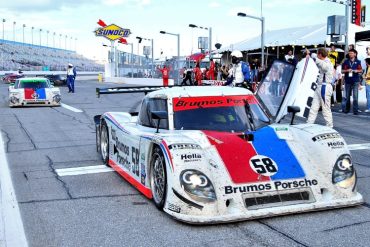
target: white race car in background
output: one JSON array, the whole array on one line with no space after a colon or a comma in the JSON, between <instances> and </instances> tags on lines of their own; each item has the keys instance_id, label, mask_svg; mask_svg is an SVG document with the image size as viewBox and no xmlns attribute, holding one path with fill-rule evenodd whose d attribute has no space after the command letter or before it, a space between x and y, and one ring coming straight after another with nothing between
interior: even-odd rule
<instances>
[{"instance_id":1,"label":"white race car in background","mask_svg":"<svg viewBox=\"0 0 370 247\"><path fill-rule=\"evenodd\" d=\"M357 205L363 203L363 198L356 190L356 173L353 166L351 155L343 138L333 129L323 126L311 124L293 124L294 114L299 114L297 105L304 109L302 116L308 114L312 93L316 86L317 69L313 62L308 59L295 66L276 60L255 95L243 88L231 87L181 87L165 88L154 91L149 88L113 88L97 89L97 95L130 92L151 92L144 97L139 113L117 112L107 112L101 115L95 116L97 149L106 165L110 166L147 197L152 199L157 207L179 220L191 223L211 223L235 221ZM293 113L292 123L278 124L286 114L287 110ZM277 84L272 80L278 76L281 80Z\"/></svg>"},{"instance_id":2,"label":"white race car in background","mask_svg":"<svg viewBox=\"0 0 370 247\"><path fill-rule=\"evenodd\" d=\"M9 86L9 107L24 106L60 106L61 94L59 88L53 86L48 79L44 78L37 77L33 78L20 78L15 81L15 83Z\"/></svg>"}]
</instances>

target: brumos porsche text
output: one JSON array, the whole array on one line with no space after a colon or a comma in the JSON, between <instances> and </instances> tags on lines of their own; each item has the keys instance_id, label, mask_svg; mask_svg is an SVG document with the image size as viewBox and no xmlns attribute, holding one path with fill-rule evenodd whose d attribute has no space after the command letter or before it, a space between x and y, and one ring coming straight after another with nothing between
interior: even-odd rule
<instances>
[{"instance_id":1,"label":"brumos porsche text","mask_svg":"<svg viewBox=\"0 0 370 247\"><path fill-rule=\"evenodd\" d=\"M318 181L315 179L310 180L308 179L301 179L303 180L287 181L275 181L271 183L265 183L255 184L240 186L225 186L225 194L240 193L253 192L266 191L273 190L290 189L314 186L318 184Z\"/></svg>"},{"instance_id":2,"label":"brumos porsche text","mask_svg":"<svg viewBox=\"0 0 370 247\"><path fill-rule=\"evenodd\" d=\"M135 175L139 176L139 152L138 148L134 147L130 147L125 144L121 142L120 142L115 130L112 127L111 131L111 135L114 142L115 142L113 151L116 156L118 163L123 165L127 170L131 170ZM130 152L131 154L131 161L130 158Z\"/></svg>"},{"instance_id":3,"label":"brumos porsche text","mask_svg":"<svg viewBox=\"0 0 370 247\"><path fill-rule=\"evenodd\" d=\"M231 104L229 103L237 104L244 103L244 104L248 102L247 99L236 99L228 98L225 100L207 100L207 99L191 102L187 102L183 100L179 100L176 104L176 107L195 106L207 106L216 105Z\"/></svg>"}]
</instances>

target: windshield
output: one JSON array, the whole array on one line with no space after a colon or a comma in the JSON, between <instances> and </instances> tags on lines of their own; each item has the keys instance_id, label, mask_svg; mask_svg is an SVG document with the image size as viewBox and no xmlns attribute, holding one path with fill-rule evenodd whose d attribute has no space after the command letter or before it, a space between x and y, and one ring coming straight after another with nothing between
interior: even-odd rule
<instances>
[{"instance_id":1,"label":"windshield","mask_svg":"<svg viewBox=\"0 0 370 247\"><path fill-rule=\"evenodd\" d=\"M28 88L33 89L48 88L48 81L44 80L25 80L21 81L17 84L19 86L16 88Z\"/></svg>"},{"instance_id":2,"label":"windshield","mask_svg":"<svg viewBox=\"0 0 370 247\"><path fill-rule=\"evenodd\" d=\"M268 124L269 120L257 103L253 95L245 95L241 96L219 96L199 97L173 98L174 112L174 127L178 130L209 130L229 132L239 132L252 131Z\"/></svg>"},{"instance_id":3,"label":"windshield","mask_svg":"<svg viewBox=\"0 0 370 247\"><path fill-rule=\"evenodd\" d=\"M265 78L260 84L257 92L257 96L262 104L266 107L270 114L275 117L279 110L281 104L284 98L292 78L295 66L291 64L281 61L276 60L272 65Z\"/></svg>"}]
</instances>

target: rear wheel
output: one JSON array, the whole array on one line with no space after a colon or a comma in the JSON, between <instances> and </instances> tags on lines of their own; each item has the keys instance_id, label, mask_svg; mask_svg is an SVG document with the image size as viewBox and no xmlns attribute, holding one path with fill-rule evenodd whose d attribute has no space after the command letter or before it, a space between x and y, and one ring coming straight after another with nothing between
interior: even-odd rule
<instances>
[{"instance_id":1,"label":"rear wheel","mask_svg":"<svg viewBox=\"0 0 370 247\"><path fill-rule=\"evenodd\" d=\"M152 156L150 166L151 164L150 175L150 180L154 203L159 210L163 210L163 208L165 204L167 193L167 182L166 165L163 154L160 148L159 147L155 147Z\"/></svg>"},{"instance_id":2,"label":"rear wheel","mask_svg":"<svg viewBox=\"0 0 370 247\"><path fill-rule=\"evenodd\" d=\"M100 136L100 151L101 157L103 161L107 166L109 162L109 137L108 128L105 122L102 122Z\"/></svg>"}]
</instances>

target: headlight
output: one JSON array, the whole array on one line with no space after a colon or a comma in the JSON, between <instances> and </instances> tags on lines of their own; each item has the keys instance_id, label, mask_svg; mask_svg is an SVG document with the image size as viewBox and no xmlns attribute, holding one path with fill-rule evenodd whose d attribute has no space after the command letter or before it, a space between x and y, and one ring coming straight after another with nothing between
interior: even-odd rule
<instances>
[{"instance_id":1,"label":"headlight","mask_svg":"<svg viewBox=\"0 0 370 247\"><path fill-rule=\"evenodd\" d=\"M53 101L57 103L59 103L61 100L61 96L60 95L57 95L53 96Z\"/></svg>"},{"instance_id":2,"label":"headlight","mask_svg":"<svg viewBox=\"0 0 370 247\"><path fill-rule=\"evenodd\" d=\"M333 168L332 176L332 180L333 184L337 185L342 188L347 188L354 187L354 186L356 182L356 176L354 168L352 164L351 156L347 154L345 154L340 156L336 162L336 163Z\"/></svg>"},{"instance_id":3,"label":"headlight","mask_svg":"<svg viewBox=\"0 0 370 247\"><path fill-rule=\"evenodd\" d=\"M19 102L20 99L19 98L18 94L12 94L9 98L10 102L14 104Z\"/></svg>"},{"instance_id":4,"label":"headlight","mask_svg":"<svg viewBox=\"0 0 370 247\"><path fill-rule=\"evenodd\" d=\"M201 172L196 170L184 170L180 175L180 179L181 185L187 194L194 199L198 201L205 202L212 202L216 200L216 196L213 185L207 176Z\"/></svg>"}]
</instances>

